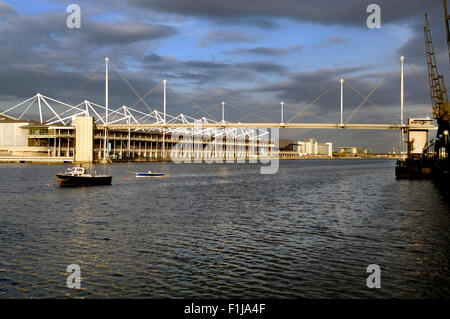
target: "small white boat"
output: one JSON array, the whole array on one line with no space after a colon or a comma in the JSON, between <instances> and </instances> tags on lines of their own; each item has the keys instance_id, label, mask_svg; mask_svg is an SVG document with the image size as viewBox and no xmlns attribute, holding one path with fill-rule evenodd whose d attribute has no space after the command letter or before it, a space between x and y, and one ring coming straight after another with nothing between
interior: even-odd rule
<instances>
[{"instance_id":1,"label":"small white boat","mask_svg":"<svg viewBox=\"0 0 450 319\"><path fill-rule=\"evenodd\" d=\"M136 172L136 178L145 177L162 177L167 175L164 173L154 173L150 171L146 172Z\"/></svg>"}]
</instances>

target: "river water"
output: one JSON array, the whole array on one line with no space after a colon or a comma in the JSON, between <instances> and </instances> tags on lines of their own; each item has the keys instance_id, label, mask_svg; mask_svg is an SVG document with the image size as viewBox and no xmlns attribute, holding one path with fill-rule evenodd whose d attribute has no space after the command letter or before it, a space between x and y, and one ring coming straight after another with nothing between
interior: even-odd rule
<instances>
[{"instance_id":1,"label":"river water","mask_svg":"<svg viewBox=\"0 0 450 319\"><path fill-rule=\"evenodd\" d=\"M109 186L63 189L54 184L55 174L69 165L0 165L0 298L124 297L132 298L325 298L450 297L450 204L447 195L430 181L397 181L394 177L394 160L333 159L321 160L281 161L278 174L261 176L259 164L212 164L126 163L95 167L100 171L107 169L113 176L113 184ZM366 284L368 264L378 264L381 269L381 289L368 289ZM81 268L81 289L68 289L66 267L75 263ZM167 178L136 179L133 172L149 170L171 174Z\"/></svg>"}]
</instances>

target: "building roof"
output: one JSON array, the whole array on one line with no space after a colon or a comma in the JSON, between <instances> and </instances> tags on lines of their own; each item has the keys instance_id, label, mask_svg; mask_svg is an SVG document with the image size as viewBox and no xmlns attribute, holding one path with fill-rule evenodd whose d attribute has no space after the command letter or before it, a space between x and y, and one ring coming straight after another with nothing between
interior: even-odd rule
<instances>
[{"instance_id":1,"label":"building roof","mask_svg":"<svg viewBox=\"0 0 450 319\"><path fill-rule=\"evenodd\" d=\"M0 123L29 123L30 121L25 120L21 120L5 114L1 113L0 114Z\"/></svg>"}]
</instances>

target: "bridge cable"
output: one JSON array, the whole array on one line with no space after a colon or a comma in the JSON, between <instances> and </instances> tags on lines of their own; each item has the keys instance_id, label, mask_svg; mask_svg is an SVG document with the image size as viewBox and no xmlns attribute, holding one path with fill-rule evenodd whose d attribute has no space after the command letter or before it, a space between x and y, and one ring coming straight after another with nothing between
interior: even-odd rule
<instances>
[{"instance_id":1,"label":"bridge cable","mask_svg":"<svg viewBox=\"0 0 450 319\"><path fill-rule=\"evenodd\" d=\"M249 114L241 118L241 122L244 119L248 118L248 117L256 115L259 116L258 113L260 113L264 111L266 111L272 108L276 107L276 105L271 105L263 109L257 111L253 113L249 113Z\"/></svg>"},{"instance_id":2,"label":"bridge cable","mask_svg":"<svg viewBox=\"0 0 450 319\"><path fill-rule=\"evenodd\" d=\"M329 88L324 91L316 98L310 103L307 105L293 116L287 121L288 123L292 121L292 120L300 115L307 109L312 105L322 98L324 95L334 87L338 84L334 83Z\"/></svg>"},{"instance_id":3,"label":"bridge cable","mask_svg":"<svg viewBox=\"0 0 450 319\"><path fill-rule=\"evenodd\" d=\"M406 63L409 67L416 75L421 81L425 86L428 92L430 91L430 89L429 85L411 64L409 64L409 63L406 59L405 57L405 61Z\"/></svg>"},{"instance_id":4,"label":"bridge cable","mask_svg":"<svg viewBox=\"0 0 450 319\"><path fill-rule=\"evenodd\" d=\"M217 121L216 119L203 108L197 104L194 104L193 106L201 110L200 113L202 112L206 114L211 120L216 121Z\"/></svg>"},{"instance_id":5,"label":"bridge cable","mask_svg":"<svg viewBox=\"0 0 450 319\"><path fill-rule=\"evenodd\" d=\"M370 92L363 100L355 109L350 115L344 123L345 124L349 123L348 122L356 113L365 103L369 98L375 91L383 81L392 71L395 66L397 66L397 63L395 63L388 72L386 72L382 78L378 81L374 87Z\"/></svg>"},{"instance_id":6,"label":"bridge cable","mask_svg":"<svg viewBox=\"0 0 450 319\"><path fill-rule=\"evenodd\" d=\"M429 83L426 82L423 78L411 64L405 59L405 60L407 64L410 68L416 75L419 78L426 88L427 92L429 93L431 89L430 88Z\"/></svg>"},{"instance_id":7,"label":"bridge cable","mask_svg":"<svg viewBox=\"0 0 450 319\"><path fill-rule=\"evenodd\" d=\"M237 110L247 114L249 116L256 116L264 120L269 122L272 121L263 116L256 113L250 112L233 105L227 102L226 105L231 107Z\"/></svg>"},{"instance_id":8,"label":"bridge cable","mask_svg":"<svg viewBox=\"0 0 450 319\"><path fill-rule=\"evenodd\" d=\"M160 82L156 82L158 83L152 88L148 91L146 91L148 92L141 97L144 99L150 95L162 82L161 80ZM140 100L139 98L129 107L132 108L133 108L139 104Z\"/></svg>"},{"instance_id":9,"label":"bridge cable","mask_svg":"<svg viewBox=\"0 0 450 319\"><path fill-rule=\"evenodd\" d=\"M133 92L140 100L146 107L149 111L151 114L152 110L151 109L145 101L134 88L120 71L116 68L114 64L110 62L114 69L120 76L128 86Z\"/></svg>"},{"instance_id":10,"label":"bridge cable","mask_svg":"<svg viewBox=\"0 0 450 319\"><path fill-rule=\"evenodd\" d=\"M357 89L348 83L348 81L345 81L344 84L348 86L350 88L360 96L363 98L365 98L365 96ZM387 116L387 113L377 105L369 99L366 100L373 105L376 109L378 111L382 114L382 115Z\"/></svg>"},{"instance_id":11,"label":"bridge cable","mask_svg":"<svg viewBox=\"0 0 450 319\"><path fill-rule=\"evenodd\" d=\"M76 92L72 97L67 104L71 105L71 104L75 98L76 97L80 94L82 90L86 87L90 80L94 79L93 78L100 68L101 67L102 67L105 62L103 60L97 67L94 72L90 74L90 75L85 81L83 84Z\"/></svg>"},{"instance_id":12,"label":"bridge cable","mask_svg":"<svg viewBox=\"0 0 450 319\"><path fill-rule=\"evenodd\" d=\"M206 109L196 103L191 99L183 94L179 94L181 97L185 99L192 104L192 105L200 110L200 112L195 113L204 113L214 121L218 121L206 111Z\"/></svg>"},{"instance_id":13,"label":"bridge cable","mask_svg":"<svg viewBox=\"0 0 450 319\"><path fill-rule=\"evenodd\" d=\"M200 111L197 112L190 115L189 116L194 118L196 116L202 113L207 110L209 110L218 106L215 104L213 105L211 105L205 108Z\"/></svg>"},{"instance_id":14,"label":"bridge cable","mask_svg":"<svg viewBox=\"0 0 450 319\"><path fill-rule=\"evenodd\" d=\"M89 81L93 79L95 75L105 62L103 60L97 67L94 72L92 72L88 78L87 78L83 84L75 93L72 97L67 104L68 104L59 115L65 114L71 106L71 104L73 101L79 94L85 88L89 82ZM52 120L54 118L53 116Z\"/></svg>"}]
</instances>

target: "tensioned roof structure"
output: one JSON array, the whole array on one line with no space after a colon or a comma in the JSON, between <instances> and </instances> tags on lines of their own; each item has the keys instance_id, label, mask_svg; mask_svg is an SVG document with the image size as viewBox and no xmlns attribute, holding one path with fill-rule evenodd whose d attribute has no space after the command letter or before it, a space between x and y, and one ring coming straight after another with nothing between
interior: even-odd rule
<instances>
[{"instance_id":1,"label":"tensioned roof structure","mask_svg":"<svg viewBox=\"0 0 450 319\"><path fill-rule=\"evenodd\" d=\"M44 95L38 92L37 94L1 112L6 115L13 116L19 120L24 120L28 117L34 116L39 118L38 122L44 125L51 126L73 126L75 117L93 117L96 124L102 125L119 124L152 124L164 124L164 114L156 109L147 113L124 105L116 109L108 108L108 121L106 124L106 107L102 105L86 100L76 105L72 105ZM261 130L241 128L202 128L201 125L211 123L222 123L205 117L202 117L198 119L182 114L175 116L170 115L166 113L166 123L194 124L199 128L159 128L150 130L174 134L179 134L198 135L216 137L251 138L268 138L268 132ZM150 129L140 128L134 131L149 131Z\"/></svg>"}]
</instances>

